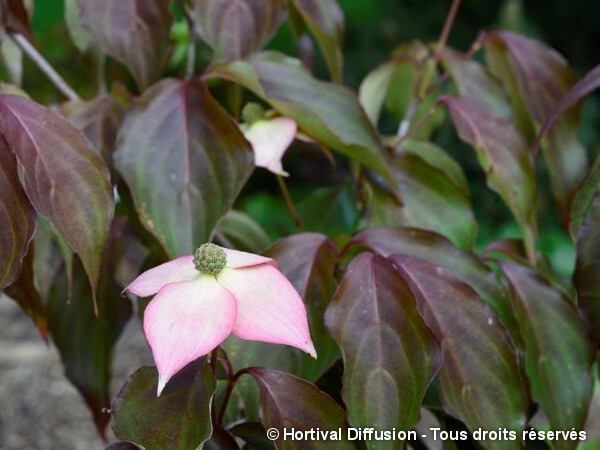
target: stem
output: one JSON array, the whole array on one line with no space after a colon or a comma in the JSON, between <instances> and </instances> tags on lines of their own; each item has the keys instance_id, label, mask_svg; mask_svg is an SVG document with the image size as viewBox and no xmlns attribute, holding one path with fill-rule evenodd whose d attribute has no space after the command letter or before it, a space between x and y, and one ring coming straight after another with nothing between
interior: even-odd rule
<instances>
[{"instance_id":1,"label":"stem","mask_svg":"<svg viewBox=\"0 0 600 450\"><path fill-rule=\"evenodd\" d=\"M412 135L424 126L438 110L440 108L440 104L436 103L433 107L429 109L427 113L416 123L402 136L397 136L392 145L395 149L406 139Z\"/></svg>"},{"instance_id":2,"label":"stem","mask_svg":"<svg viewBox=\"0 0 600 450\"><path fill-rule=\"evenodd\" d=\"M461 0L453 0L450 10L447 16L441 33L436 46L433 57L436 62L438 61L445 46L447 42L448 37L455 20L457 12L461 2Z\"/></svg>"},{"instance_id":3,"label":"stem","mask_svg":"<svg viewBox=\"0 0 600 450\"><path fill-rule=\"evenodd\" d=\"M480 31L480 33L468 50L465 55L468 59L472 58L482 47L482 42L484 38L484 33ZM450 71L446 69L442 75L431 85L428 88L424 96L426 97L441 86L445 81L449 79L451 75Z\"/></svg>"},{"instance_id":4,"label":"stem","mask_svg":"<svg viewBox=\"0 0 600 450\"><path fill-rule=\"evenodd\" d=\"M176 0L176 3L183 15L186 21L188 28L189 36L189 40L187 52L185 77L189 80L193 77L194 73L196 54L196 47L195 26L194 19L188 10L183 0Z\"/></svg>"},{"instance_id":5,"label":"stem","mask_svg":"<svg viewBox=\"0 0 600 450\"><path fill-rule=\"evenodd\" d=\"M296 210L285 182L284 178L280 175L276 175L277 180L281 191L287 206L288 210L296 228L299 232L301 229L301 220Z\"/></svg>"},{"instance_id":6,"label":"stem","mask_svg":"<svg viewBox=\"0 0 600 450\"><path fill-rule=\"evenodd\" d=\"M232 393L238 378L237 373L230 378L224 395L222 404L219 413L217 417L217 423L222 425L228 404L230 400Z\"/></svg>"},{"instance_id":7,"label":"stem","mask_svg":"<svg viewBox=\"0 0 600 450\"><path fill-rule=\"evenodd\" d=\"M66 96L69 100L76 101L81 100L80 96L75 92L38 51L24 36L18 33L10 33L10 37L19 47L36 65L48 78L60 92Z\"/></svg>"},{"instance_id":8,"label":"stem","mask_svg":"<svg viewBox=\"0 0 600 450\"><path fill-rule=\"evenodd\" d=\"M409 105L403 118L399 124L397 134L398 138L403 138L409 130L411 121L412 121L413 117L417 110L420 103L414 96Z\"/></svg>"}]
</instances>

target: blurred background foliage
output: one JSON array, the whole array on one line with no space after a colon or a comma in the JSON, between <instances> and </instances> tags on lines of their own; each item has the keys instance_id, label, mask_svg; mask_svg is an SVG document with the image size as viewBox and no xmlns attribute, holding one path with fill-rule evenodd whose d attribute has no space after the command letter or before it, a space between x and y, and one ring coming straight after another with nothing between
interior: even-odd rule
<instances>
[{"instance_id":1,"label":"blurred background foliage","mask_svg":"<svg viewBox=\"0 0 600 450\"><path fill-rule=\"evenodd\" d=\"M562 53L573 66L579 78L600 61L600 0L463 0L449 39L450 46L463 51L467 50L481 29L498 28L510 29L542 40ZM407 40L436 41L441 30L450 4L450 0L339 0L345 14L344 73L345 84L356 90L368 72L387 59L398 44ZM340 184L340 170L331 170L331 164L321 152L298 142L284 160L284 167L291 173L290 184L292 195L301 215L315 221L303 223L305 231L317 230L333 235L351 234L356 228L359 217L353 185ZM96 95L89 55L81 55L71 41L64 20L64 0L35 0L33 26L36 41L42 53L85 99ZM500 199L485 187L485 180L473 153L457 140L452 127L447 124L433 137L461 163L469 180L476 216L480 226L477 241L478 249L497 238L518 236L518 228ZM294 231L294 226L281 199L274 177L265 171L256 171L236 207L245 211L264 227L271 240ZM548 190L545 174L540 173L539 179L542 183L540 199L540 229L539 248L550 260L555 270L564 276L571 275L574 259L573 245L561 226ZM581 138L592 159L600 152L600 103L598 94L585 102L582 114ZM24 60L23 86L32 98L46 104L62 101L55 89L30 61ZM174 26L172 35L176 44L169 69L174 76L180 74L183 64L187 34L185 24L181 20ZM298 52L293 35L286 23L269 46L295 56ZM120 79L127 79L128 73L114 61L107 61L108 80L115 71ZM315 72L318 77L328 78L324 62L315 49ZM200 47L200 64L208 65L211 56L209 48Z\"/></svg>"}]
</instances>

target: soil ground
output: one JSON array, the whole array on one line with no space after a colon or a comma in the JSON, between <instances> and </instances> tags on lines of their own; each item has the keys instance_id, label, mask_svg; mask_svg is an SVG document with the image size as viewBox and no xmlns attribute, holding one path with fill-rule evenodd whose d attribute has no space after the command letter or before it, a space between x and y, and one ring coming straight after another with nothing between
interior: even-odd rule
<instances>
[{"instance_id":1,"label":"soil ground","mask_svg":"<svg viewBox=\"0 0 600 450\"><path fill-rule=\"evenodd\" d=\"M16 303L0 293L0 450L101 450L109 445L98 436L92 421L90 413L79 394L63 375L63 370L57 350L53 345L47 346L40 337L32 323L20 310ZM139 321L131 320L120 339L115 354L111 391L113 398L129 376L142 365L152 365L152 359L142 333ZM115 442L114 434L108 430L108 442Z\"/></svg>"}]
</instances>

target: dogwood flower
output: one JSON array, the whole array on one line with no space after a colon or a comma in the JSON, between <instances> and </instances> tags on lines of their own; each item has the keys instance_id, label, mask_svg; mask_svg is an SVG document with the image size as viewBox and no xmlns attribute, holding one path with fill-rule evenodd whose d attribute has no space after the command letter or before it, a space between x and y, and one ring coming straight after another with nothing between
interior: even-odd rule
<instances>
[{"instance_id":1,"label":"dogwood flower","mask_svg":"<svg viewBox=\"0 0 600 450\"><path fill-rule=\"evenodd\" d=\"M193 255L178 258L149 270L137 277L125 290L141 297L157 294L145 309L143 329L152 351L159 375L157 394L159 396L170 378L190 362L209 353L220 344L232 333L240 339L251 340L294 346L316 358L316 352L310 336L305 306L297 291L278 269L275 260L254 254L222 248L214 244L202 244Z\"/></svg>"},{"instance_id":2,"label":"dogwood flower","mask_svg":"<svg viewBox=\"0 0 600 450\"><path fill-rule=\"evenodd\" d=\"M284 176L290 175L283 170L281 160L286 150L291 144L296 136L297 130L297 124L293 119L286 117L276 117L271 119L261 119L253 121L252 123L243 125L242 130L245 137L251 144L254 152L256 166L265 168L276 174Z\"/></svg>"}]
</instances>

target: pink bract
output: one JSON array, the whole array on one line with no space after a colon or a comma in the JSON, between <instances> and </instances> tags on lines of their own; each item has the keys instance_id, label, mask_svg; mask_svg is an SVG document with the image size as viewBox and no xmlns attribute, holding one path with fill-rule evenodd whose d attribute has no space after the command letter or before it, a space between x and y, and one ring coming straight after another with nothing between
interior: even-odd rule
<instances>
[{"instance_id":1,"label":"pink bract","mask_svg":"<svg viewBox=\"0 0 600 450\"><path fill-rule=\"evenodd\" d=\"M157 396L161 393L170 378L192 361L209 353L233 333L237 338L294 346L316 358L316 352L310 336L305 306L300 296L290 282L277 268L275 260L254 254L227 249L223 249L227 258L227 265L218 275L203 274L195 269L192 255L181 257L144 272L125 289L138 296L156 295L147 307L144 316L144 332L152 350L159 374Z\"/></svg>"}]
</instances>

